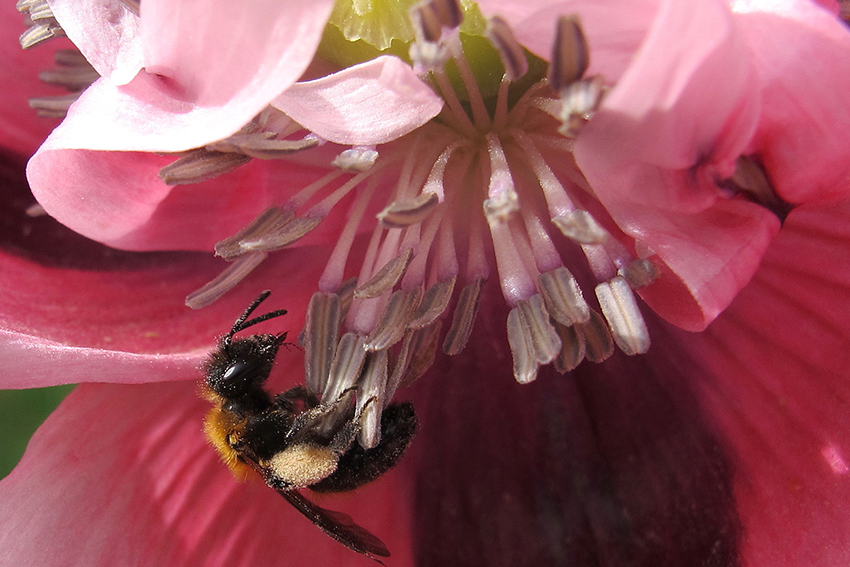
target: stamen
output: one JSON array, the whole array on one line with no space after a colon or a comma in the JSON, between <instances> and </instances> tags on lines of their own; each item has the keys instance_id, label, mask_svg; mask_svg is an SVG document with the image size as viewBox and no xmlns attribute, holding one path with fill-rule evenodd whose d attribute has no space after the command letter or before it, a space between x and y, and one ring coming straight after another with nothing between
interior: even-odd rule
<instances>
[{"instance_id":1,"label":"stamen","mask_svg":"<svg viewBox=\"0 0 850 567\"><path fill-rule=\"evenodd\" d=\"M528 136L520 130L516 129L510 132L521 148L538 181L540 188L543 192L549 213L551 217L566 216L573 212L576 208L564 187L546 162L543 156Z\"/></svg>"},{"instance_id":2,"label":"stamen","mask_svg":"<svg viewBox=\"0 0 850 567\"><path fill-rule=\"evenodd\" d=\"M38 203L34 203L25 209L25 214L31 218L35 218L48 215L47 211Z\"/></svg>"},{"instance_id":3,"label":"stamen","mask_svg":"<svg viewBox=\"0 0 850 567\"><path fill-rule=\"evenodd\" d=\"M64 37L66 32L54 21L51 22L34 24L27 29L19 38L19 43L23 49L29 49L46 41L55 37Z\"/></svg>"},{"instance_id":4,"label":"stamen","mask_svg":"<svg viewBox=\"0 0 850 567\"><path fill-rule=\"evenodd\" d=\"M539 294L535 294L526 301L520 301L514 310L518 310L520 317L521 329L525 334L535 361L541 365L550 363L559 354L561 347L561 342L555 329L550 321L549 314L545 308L543 299Z\"/></svg>"},{"instance_id":5,"label":"stamen","mask_svg":"<svg viewBox=\"0 0 850 567\"><path fill-rule=\"evenodd\" d=\"M210 305L235 286L256 268L268 255L264 253L256 253L244 256L232 263L218 276L207 284L187 296L184 304L193 309L198 309Z\"/></svg>"},{"instance_id":6,"label":"stamen","mask_svg":"<svg viewBox=\"0 0 850 567\"><path fill-rule=\"evenodd\" d=\"M448 113L450 121L456 129L466 136L474 136L476 132L475 128L470 118L464 109L454 90L448 77L443 69L441 63L440 67L434 69L432 73L442 97L446 103L446 107L441 114L442 116ZM412 46L411 48L411 57L412 55Z\"/></svg>"},{"instance_id":7,"label":"stamen","mask_svg":"<svg viewBox=\"0 0 850 567\"><path fill-rule=\"evenodd\" d=\"M84 65L72 65L62 64L57 68L41 71L39 74L39 78L42 82L62 87L72 91L81 91L89 86L100 77L100 76L88 62Z\"/></svg>"},{"instance_id":8,"label":"stamen","mask_svg":"<svg viewBox=\"0 0 850 567\"><path fill-rule=\"evenodd\" d=\"M450 41L450 49L463 84L467 92L475 126L481 131L486 131L490 124L490 117L488 113L476 79L474 74L463 50L459 39L456 37Z\"/></svg>"},{"instance_id":9,"label":"stamen","mask_svg":"<svg viewBox=\"0 0 850 567\"><path fill-rule=\"evenodd\" d=\"M270 207L258 216L248 225L232 236L219 241L215 246L215 254L227 260L231 260L245 253L241 245L243 241L250 241L287 224L295 218L295 212L288 210L284 210L278 207Z\"/></svg>"},{"instance_id":10,"label":"stamen","mask_svg":"<svg viewBox=\"0 0 850 567\"><path fill-rule=\"evenodd\" d=\"M460 4L458 0L430 0L428 3L432 10L437 20L444 29L453 30L459 28L463 20L463 12Z\"/></svg>"},{"instance_id":11,"label":"stamen","mask_svg":"<svg viewBox=\"0 0 850 567\"><path fill-rule=\"evenodd\" d=\"M237 134L205 146L207 150L216 152L241 154L254 158L268 160L281 158L297 152L315 147L320 144L320 139L311 133L299 140L286 140L272 139L276 134L272 132L257 132L248 134Z\"/></svg>"},{"instance_id":12,"label":"stamen","mask_svg":"<svg viewBox=\"0 0 850 567\"><path fill-rule=\"evenodd\" d=\"M140 0L120 0L127 8L137 16L141 15L140 14Z\"/></svg>"},{"instance_id":13,"label":"stamen","mask_svg":"<svg viewBox=\"0 0 850 567\"><path fill-rule=\"evenodd\" d=\"M578 209L567 214L552 218L552 222L557 226L564 235L579 244L602 244L608 239L609 235L608 231L603 228L588 211Z\"/></svg>"},{"instance_id":14,"label":"stamen","mask_svg":"<svg viewBox=\"0 0 850 567\"><path fill-rule=\"evenodd\" d=\"M356 298L372 298L380 296L392 289L405 272L413 256L413 250L409 248L388 262L368 281L356 289L354 293Z\"/></svg>"},{"instance_id":15,"label":"stamen","mask_svg":"<svg viewBox=\"0 0 850 567\"><path fill-rule=\"evenodd\" d=\"M570 326L576 323L587 321L590 317L589 308L575 279L566 267L560 267L555 270L540 275L538 279L540 290L549 313L555 320L565 326Z\"/></svg>"},{"instance_id":16,"label":"stamen","mask_svg":"<svg viewBox=\"0 0 850 567\"><path fill-rule=\"evenodd\" d=\"M240 246L242 253L268 252L281 249L297 241L305 236L314 229L323 221L325 217L308 216L295 218L279 227L274 230L269 231L253 239L240 241Z\"/></svg>"},{"instance_id":17,"label":"stamen","mask_svg":"<svg viewBox=\"0 0 850 567\"><path fill-rule=\"evenodd\" d=\"M513 308L509 313L507 321L507 334L513 362L513 373L515 378L519 383L524 384L529 383L536 379L537 373L539 366L534 357L533 348L530 343L530 339L525 332L522 317L518 308Z\"/></svg>"},{"instance_id":18,"label":"stamen","mask_svg":"<svg viewBox=\"0 0 850 567\"><path fill-rule=\"evenodd\" d=\"M80 96L80 92L76 92L65 95L56 96L34 97L29 99L28 103L30 107L37 110L38 116L53 118L60 118L65 117L69 108Z\"/></svg>"},{"instance_id":19,"label":"stamen","mask_svg":"<svg viewBox=\"0 0 850 567\"><path fill-rule=\"evenodd\" d=\"M359 415L360 430L358 436L358 441L363 448L370 449L374 447L380 442L381 434L380 424L382 411L385 406L386 398L386 388L388 372L388 354L386 350L368 353L361 379L358 384L357 397L357 411Z\"/></svg>"},{"instance_id":20,"label":"stamen","mask_svg":"<svg viewBox=\"0 0 850 567\"><path fill-rule=\"evenodd\" d=\"M489 19L486 32L488 38L498 52L504 67L506 76L509 81L514 81L522 77L528 70L528 64L524 50L515 37L510 27L505 20L497 15Z\"/></svg>"},{"instance_id":21,"label":"stamen","mask_svg":"<svg viewBox=\"0 0 850 567\"><path fill-rule=\"evenodd\" d=\"M587 322L575 324L576 330L581 333L584 339L585 349L585 358L592 362L598 363L603 361L610 357L613 353L614 343L608 328L602 316L595 309L590 309L590 317Z\"/></svg>"},{"instance_id":22,"label":"stamen","mask_svg":"<svg viewBox=\"0 0 850 567\"><path fill-rule=\"evenodd\" d=\"M589 50L577 15L570 16L560 16L557 23L556 34L549 66L548 80L553 89L558 93L582 77L589 65Z\"/></svg>"},{"instance_id":23,"label":"stamen","mask_svg":"<svg viewBox=\"0 0 850 567\"><path fill-rule=\"evenodd\" d=\"M453 314L452 324L447 333L443 343L443 350L445 354L452 356L459 354L465 347L469 339L478 312L480 295L484 280L483 278L477 278L471 283L466 285L461 292Z\"/></svg>"},{"instance_id":24,"label":"stamen","mask_svg":"<svg viewBox=\"0 0 850 567\"><path fill-rule=\"evenodd\" d=\"M591 119L602 100L605 89L602 77L597 76L572 83L561 92L561 109L558 117L563 125L557 131L567 138L574 138L586 122Z\"/></svg>"},{"instance_id":25,"label":"stamen","mask_svg":"<svg viewBox=\"0 0 850 567\"><path fill-rule=\"evenodd\" d=\"M507 322L508 339L513 357L514 378L521 383L529 383L536 378L539 366L550 363L557 357L561 350L561 340L556 330L549 321L549 314L547 313L541 295L534 295L526 301L521 299L515 308L510 311Z\"/></svg>"},{"instance_id":26,"label":"stamen","mask_svg":"<svg viewBox=\"0 0 850 567\"><path fill-rule=\"evenodd\" d=\"M625 267L618 270L618 274L626 280L632 290L639 290L649 285L661 276L661 271L649 259L637 259L629 264Z\"/></svg>"},{"instance_id":27,"label":"stamen","mask_svg":"<svg viewBox=\"0 0 850 567\"><path fill-rule=\"evenodd\" d=\"M41 20L55 20L55 17L47 1L42 1L38 2L35 2L31 4L28 10L28 17L34 22Z\"/></svg>"},{"instance_id":28,"label":"stamen","mask_svg":"<svg viewBox=\"0 0 850 567\"><path fill-rule=\"evenodd\" d=\"M375 163L379 155L374 146L359 146L343 151L332 161L331 165L349 173L361 172L369 170Z\"/></svg>"},{"instance_id":29,"label":"stamen","mask_svg":"<svg viewBox=\"0 0 850 567\"><path fill-rule=\"evenodd\" d=\"M718 181L718 185L729 191L734 195L741 195L773 212L783 222L794 206L783 200L776 192L762 164L754 156L740 156L736 162L735 170L731 178Z\"/></svg>"},{"instance_id":30,"label":"stamen","mask_svg":"<svg viewBox=\"0 0 850 567\"><path fill-rule=\"evenodd\" d=\"M439 202L439 198L436 192L424 192L414 198L401 201L395 201L388 206L377 215L378 220L387 228L405 228L414 224L420 223L426 219L433 211Z\"/></svg>"},{"instance_id":31,"label":"stamen","mask_svg":"<svg viewBox=\"0 0 850 567\"><path fill-rule=\"evenodd\" d=\"M321 392L325 390L338 339L341 309L340 297L336 294L328 294L316 291L311 298L307 311L304 330L305 362L305 381L308 388L314 392Z\"/></svg>"},{"instance_id":32,"label":"stamen","mask_svg":"<svg viewBox=\"0 0 850 567\"><path fill-rule=\"evenodd\" d=\"M446 309L451 298L456 280L453 276L449 281L436 283L427 290L421 302L414 313L413 318L408 324L408 328L419 329L428 326L438 318Z\"/></svg>"},{"instance_id":33,"label":"stamen","mask_svg":"<svg viewBox=\"0 0 850 567\"><path fill-rule=\"evenodd\" d=\"M574 325L566 326L556 322L554 325L561 340L562 346L560 352L553 362L553 365L558 372L563 374L576 368L581 362L585 355L585 342L582 334Z\"/></svg>"},{"instance_id":34,"label":"stamen","mask_svg":"<svg viewBox=\"0 0 850 567\"><path fill-rule=\"evenodd\" d=\"M372 179L357 198L350 214L349 218L339 236L319 281L318 289L328 291L336 290L340 285L344 276L345 266L358 229L368 204L369 203L377 185L377 180ZM352 289L352 300L354 286ZM356 286L356 278L354 280Z\"/></svg>"},{"instance_id":35,"label":"stamen","mask_svg":"<svg viewBox=\"0 0 850 567\"><path fill-rule=\"evenodd\" d=\"M439 202L445 201L445 187L444 180L446 167L451 156L458 148L465 144L465 140L459 140L446 147L436 160L422 189L421 194L433 193L437 195Z\"/></svg>"},{"instance_id":36,"label":"stamen","mask_svg":"<svg viewBox=\"0 0 850 567\"><path fill-rule=\"evenodd\" d=\"M169 186L197 183L215 178L249 162L251 158L241 154L210 151L202 148L187 152L184 156L172 163L162 168L159 173L159 177Z\"/></svg>"},{"instance_id":37,"label":"stamen","mask_svg":"<svg viewBox=\"0 0 850 567\"><path fill-rule=\"evenodd\" d=\"M406 370L400 381L398 387L406 387L410 385L420 377L433 365L435 358L438 345L439 332L441 328L441 323L439 320L426 327L413 331L410 335L410 342L409 351L411 354Z\"/></svg>"},{"instance_id":38,"label":"stamen","mask_svg":"<svg viewBox=\"0 0 850 567\"><path fill-rule=\"evenodd\" d=\"M327 401L336 400L347 390L355 385L365 362L366 352L363 347L364 338L356 333L345 333L341 338L335 352L328 376L326 388L322 393L322 399Z\"/></svg>"},{"instance_id":39,"label":"stamen","mask_svg":"<svg viewBox=\"0 0 850 567\"><path fill-rule=\"evenodd\" d=\"M401 340L421 295L421 289L417 287L408 291L398 290L391 295L390 300L372 331L367 338L364 347L367 351L376 351L386 349Z\"/></svg>"},{"instance_id":40,"label":"stamen","mask_svg":"<svg viewBox=\"0 0 850 567\"><path fill-rule=\"evenodd\" d=\"M624 278L618 276L607 282L603 282L597 285L596 294L603 313L611 329L614 340L619 348L627 355L632 355L645 353L650 345L649 335L643 318L637 305L633 292Z\"/></svg>"}]
</instances>

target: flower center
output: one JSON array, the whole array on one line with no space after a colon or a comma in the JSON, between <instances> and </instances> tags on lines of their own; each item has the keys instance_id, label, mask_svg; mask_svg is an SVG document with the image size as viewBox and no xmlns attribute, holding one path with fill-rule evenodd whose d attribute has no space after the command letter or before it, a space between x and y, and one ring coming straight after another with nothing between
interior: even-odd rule
<instances>
[{"instance_id":1,"label":"flower center","mask_svg":"<svg viewBox=\"0 0 850 567\"><path fill-rule=\"evenodd\" d=\"M632 290L650 284L658 273L650 261L637 258L582 205L594 201L592 191L571 158L571 139L591 116L602 94L602 80L582 77L587 67L587 46L576 18L561 18L548 79L528 70L535 59L523 50L504 21L493 17L485 30L490 51L501 64L498 85L492 90L478 80L458 32L463 11L453 1L433 0L410 9L415 38L408 47L413 68L446 102L441 114L421 128L381 148L356 147L342 152L332 164L338 167L279 206L268 209L237 234L217 244L216 253L233 263L221 276L186 299L189 306L202 308L238 283L271 252L291 245L317 227L345 197L352 196L348 216L313 296L301 340L306 352L306 386L323 395L357 386L366 401L374 397L380 402L366 410L360 442L367 447L378 443L380 412L398 387L411 383L433 363L444 317L455 294L458 298L441 346L446 355L460 354L471 336L482 290L494 271L508 307L507 338L513 355L515 379L524 383L534 380L541 365L551 364L564 373L585 359L599 363L613 353L615 344L630 356L647 351L649 337ZM228 168L263 151L282 152L311 147L319 141L309 135L290 141L287 132L267 133L274 116L260 116L240 134L184 158L162 171L165 179L205 178L220 171L203 165L205 159ZM356 278L345 278L354 243L369 207L383 197L385 205L379 213ZM592 307L558 250L573 247L586 259L577 268L594 276L598 310Z\"/></svg>"}]
</instances>

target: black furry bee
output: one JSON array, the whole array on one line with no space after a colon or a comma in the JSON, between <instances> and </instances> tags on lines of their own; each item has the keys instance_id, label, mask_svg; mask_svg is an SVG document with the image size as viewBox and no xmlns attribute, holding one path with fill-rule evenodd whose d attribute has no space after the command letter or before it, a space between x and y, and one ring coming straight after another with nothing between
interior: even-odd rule
<instances>
[{"instance_id":1,"label":"black furry bee","mask_svg":"<svg viewBox=\"0 0 850 567\"><path fill-rule=\"evenodd\" d=\"M383 411L381 421L381 442L372 449L364 449L355 440L360 428L354 401L355 389L346 390L337 400L324 401L304 386L297 386L272 398L263 388L286 334L258 334L234 339L234 334L264 321L284 315L286 310L276 310L252 319L247 319L271 293L265 290L240 316L209 357L204 368L203 396L215 405L205 418L204 429L208 439L237 478L243 479L256 473L300 512L331 537L353 550L376 560L376 556L386 557L391 555L381 540L357 524L346 514L321 508L297 491L306 488L319 492L339 492L352 490L373 480L394 466L402 456L417 428L417 420L410 402L389 404Z\"/></svg>"}]
</instances>

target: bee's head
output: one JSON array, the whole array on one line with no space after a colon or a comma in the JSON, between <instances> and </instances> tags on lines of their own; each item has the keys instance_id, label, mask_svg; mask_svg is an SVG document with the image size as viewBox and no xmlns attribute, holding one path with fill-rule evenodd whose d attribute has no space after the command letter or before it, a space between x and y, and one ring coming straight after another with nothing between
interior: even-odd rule
<instances>
[{"instance_id":1,"label":"bee's head","mask_svg":"<svg viewBox=\"0 0 850 567\"><path fill-rule=\"evenodd\" d=\"M286 336L284 332L280 335L258 334L246 338L226 341L223 339L208 361L205 368L207 382L211 390L225 398L231 399L240 397L263 384L269 376L278 350Z\"/></svg>"}]
</instances>

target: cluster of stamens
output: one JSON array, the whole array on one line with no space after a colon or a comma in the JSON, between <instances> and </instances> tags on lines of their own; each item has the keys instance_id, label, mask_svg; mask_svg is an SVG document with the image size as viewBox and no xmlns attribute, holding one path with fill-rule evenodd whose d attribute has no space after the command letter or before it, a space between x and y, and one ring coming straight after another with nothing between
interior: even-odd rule
<instances>
[{"instance_id":1,"label":"cluster of stamens","mask_svg":"<svg viewBox=\"0 0 850 567\"><path fill-rule=\"evenodd\" d=\"M345 199L348 216L312 298L300 341L306 352L306 385L329 401L356 386L359 400L377 400L362 408L360 443L371 448L380 437L380 414L398 388L413 382L432 364L437 351L443 318L456 294L455 308L442 342L442 350L451 356L461 352L472 334L481 295L494 257L503 296L508 304L507 337L513 356L515 378L522 383L534 380L540 366L552 363L563 374L585 360L599 362L612 355L615 345L629 356L647 351L650 340L633 291L652 282L659 275L650 260L637 258L581 205L594 195L571 157L572 140L591 117L605 94L602 77L585 77L589 51L577 17L560 18L547 77L518 93L511 87L528 72L528 56L504 20L491 17L486 34L506 70L494 98L483 97L464 52L458 29L464 15L456 0L429 0L411 9L416 35L409 51L415 71L446 101L442 113L428 124L382 148L354 147L340 153L331 172L294 194L284 203L266 210L240 232L216 244L216 254L231 263L219 277L187 297L187 305L197 309L209 304L240 282L272 252L290 246L312 232ZM232 137L183 154L159 174L168 185L200 182L220 175L255 159L276 159L325 143L277 110L269 108ZM590 273L598 280L594 289L599 311L589 305L574 275L564 266L558 246L571 246L583 253ZM346 266L367 211L375 212L382 204L357 277L345 278ZM449 63L456 69L460 84L446 71ZM20 0L34 7L44 0ZM553 234L567 239L556 246Z\"/></svg>"}]
</instances>

